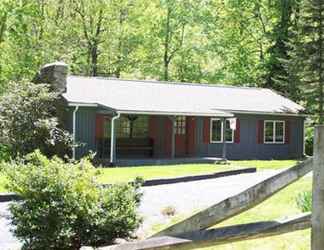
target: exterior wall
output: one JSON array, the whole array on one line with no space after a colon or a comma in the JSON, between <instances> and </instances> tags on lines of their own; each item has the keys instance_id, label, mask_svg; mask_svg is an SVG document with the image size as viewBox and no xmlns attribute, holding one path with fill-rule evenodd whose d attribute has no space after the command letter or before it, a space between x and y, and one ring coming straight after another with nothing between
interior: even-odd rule
<instances>
[{"instance_id":1,"label":"exterior wall","mask_svg":"<svg viewBox=\"0 0 324 250\"><path fill-rule=\"evenodd\" d=\"M304 117L298 117L268 116L254 115L236 115L240 122L240 137L237 143L227 143L227 159L280 159L299 158L303 156L304 134ZM86 154L90 151L95 152L96 148L95 136L96 130L96 108L90 108L80 107L77 113L76 120L76 137L77 141L83 144L75 150L78 158ZM257 135L258 131L257 126L259 120L287 120L288 118L290 122L290 136L288 144L257 144ZM150 137L154 138L154 153L153 157L158 158L165 158L170 157L171 141L171 134L168 128L169 118L165 116L150 116L155 121L148 127L154 131L150 133ZM191 149L190 156L200 156L221 157L222 153L222 143L207 143L204 140L204 117L196 117L194 126L195 134L195 138L189 140L194 140L194 149ZM68 114L68 124L67 128L72 134L72 116L73 108L70 108Z\"/></svg>"},{"instance_id":2,"label":"exterior wall","mask_svg":"<svg viewBox=\"0 0 324 250\"><path fill-rule=\"evenodd\" d=\"M83 156L88 154L90 151L95 152L96 150L95 137L95 133L96 127L95 129L96 115L96 108L90 108L80 107L77 112L76 117L76 142L82 144L76 148L76 158L79 158ZM67 129L72 135L73 129L73 108L70 108L68 112L69 119L68 120L68 125Z\"/></svg>"},{"instance_id":3,"label":"exterior wall","mask_svg":"<svg viewBox=\"0 0 324 250\"><path fill-rule=\"evenodd\" d=\"M304 134L304 118L302 117L265 116L259 115L235 115L240 121L240 138L239 143L227 143L227 159L280 159L299 158L303 156ZM290 127L289 130L290 132L289 143L285 144L258 144L257 140L258 136L258 130L257 125L259 120L289 120ZM222 143L204 143L204 125L203 118L197 118L197 131L196 135L197 147L197 156L206 156L221 157L222 153Z\"/></svg>"}]
</instances>

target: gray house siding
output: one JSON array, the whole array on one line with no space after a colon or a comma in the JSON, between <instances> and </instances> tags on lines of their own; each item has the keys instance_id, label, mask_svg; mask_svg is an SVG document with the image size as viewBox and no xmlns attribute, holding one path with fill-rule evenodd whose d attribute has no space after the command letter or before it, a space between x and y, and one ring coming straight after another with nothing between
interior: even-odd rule
<instances>
[{"instance_id":1,"label":"gray house siding","mask_svg":"<svg viewBox=\"0 0 324 250\"><path fill-rule=\"evenodd\" d=\"M227 143L227 159L280 159L299 158L303 156L304 150L304 117L298 117L270 116L252 115L236 115L240 121L240 143ZM89 153L89 151L95 152L96 148L95 142L96 118L97 108L90 108L80 107L77 113L76 120L76 138L77 142L82 144L76 150L76 156L79 158ZM259 120L288 120L290 121L290 139L289 144L257 144L257 124ZM221 157L222 153L222 143L209 143L207 144L203 142L203 117L196 117L196 156L206 156ZM165 125L168 117L164 116L156 116L156 137L154 143L154 157L159 158L168 157L167 152L167 137L167 133ZM67 128L72 134L72 118L73 108L68 110L68 121Z\"/></svg>"},{"instance_id":2,"label":"gray house siding","mask_svg":"<svg viewBox=\"0 0 324 250\"><path fill-rule=\"evenodd\" d=\"M76 158L79 158L83 156L88 154L90 151L94 152L96 151L95 138L95 130L96 112L96 108L92 108L80 107L77 112L76 119L76 142L81 145L76 148ZM68 113L69 115L68 126L68 130L72 135L73 129L73 109L69 109Z\"/></svg>"},{"instance_id":3,"label":"gray house siding","mask_svg":"<svg viewBox=\"0 0 324 250\"><path fill-rule=\"evenodd\" d=\"M235 115L240 121L240 143L227 143L227 159L280 159L299 158L303 156L304 150L304 118L302 117L267 116L257 115ZM257 144L257 125L259 120L290 120L290 140L288 144ZM222 143L209 143L207 144L203 142L203 118L197 118L197 139L196 137L197 144L197 154L200 156L208 156L221 157L222 153Z\"/></svg>"}]
</instances>

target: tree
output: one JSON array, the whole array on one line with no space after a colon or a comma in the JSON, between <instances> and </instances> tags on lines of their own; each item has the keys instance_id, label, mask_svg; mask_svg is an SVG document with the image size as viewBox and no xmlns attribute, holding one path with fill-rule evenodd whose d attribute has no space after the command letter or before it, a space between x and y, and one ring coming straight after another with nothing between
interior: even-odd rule
<instances>
[{"instance_id":1,"label":"tree","mask_svg":"<svg viewBox=\"0 0 324 250\"><path fill-rule=\"evenodd\" d=\"M324 67L324 2L320 0L305 0L305 1L302 7L300 22L301 28L301 36L302 36L300 52L298 59L303 63L302 66L301 79L303 84L302 89L306 99L306 106L308 110L313 112L317 116L317 120L320 124L324 124L324 112L323 108L324 102L324 77L323 73Z\"/></svg>"},{"instance_id":2,"label":"tree","mask_svg":"<svg viewBox=\"0 0 324 250\"><path fill-rule=\"evenodd\" d=\"M71 138L68 133L62 129L56 116L56 107L55 103L58 97L56 93L50 92L48 86L43 84L36 84L28 82L12 82L9 86L6 93L0 98L0 142L10 148L13 156L21 155L25 155L37 149L48 155L58 154L62 156L69 152Z\"/></svg>"},{"instance_id":3,"label":"tree","mask_svg":"<svg viewBox=\"0 0 324 250\"><path fill-rule=\"evenodd\" d=\"M274 43L268 50L269 56L265 64L266 70L264 87L272 88L278 91L282 92L289 86L283 81L276 81L276 78L288 78L288 73L283 65L284 61L289 59L289 54L292 48L288 43L292 40L293 31L291 30L296 30L296 26L298 22L298 14L300 5L299 0L280 0L276 7L278 10L279 16L278 21L274 27L273 31L271 35L272 39ZM294 96L296 93L292 93L288 95Z\"/></svg>"},{"instance_id":4,"label":"tree","mask_svg":"<svg viewBox=\"0 0 324 250\"><path fill-rule=\"evenodd\" d=\"M81 0L75 1L73 0L73 4L74 10L78 15L81 23L81 28L85 40L87 45L87 59L89 68L89 72L87 74L94 76L98 76L98 58L100 54L100 50L99 45L103 42L102 37L105 30L103 26L106 21L106 5L105 1L100 0L96 1L89 1Z\"/></svg>"}]
</instances>

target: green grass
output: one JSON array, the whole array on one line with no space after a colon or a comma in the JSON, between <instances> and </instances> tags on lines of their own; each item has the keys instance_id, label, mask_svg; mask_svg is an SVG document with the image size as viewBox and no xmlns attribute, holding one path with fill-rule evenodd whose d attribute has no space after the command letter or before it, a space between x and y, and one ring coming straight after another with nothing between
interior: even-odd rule
<instances>
[{"instance_id":1,"label":"green grass","mask_svg":"<svg viewBox=\"0 0 324 250\"><path fill-rule=\"evenodd\" d=\"M154 166L132 167L103 168L99 168L100 174L98 178L100 183L106 184L111 183L128 182L133 180L137 177L141 177L145 179L163 178L167 178L183 176L205 174L231 170L249 167L255 167L259 170L270 169L277 169L286 168L292 166L296 164L297 160L273 160L269 161L251 160L246 161L229 161L230 165L210 164L182 164L176 165ZM5 192L5 180L4 176L0 174L0 192Z\"/></svg>"},{"instance_id":2,"label":"green grass","mask_svg":"<svg viewBox=\"0 0 324 250\"><path fill-rule=\"evenodd\" d=\"M182 164L178 165L156 166L134 167L108 168L104 168L100 170L101 173L99 179L100 183L110 183L125 182L133 180L136 176L142 177L145 179L166 178L190 175L194 175L218 172L250 167L255 167L259 170L270 169L280 169L289 167L294 165L299 161L295 160L273 160L269 161L253 160L247 161L230 161L230 165L210 164Z\"/></svg>"},{"instance_id":3,"label":"green grass","mask_svg":"<svg viewBox=\"0 0 324 250\"><path fill-rule=\"evenodd\" d=\"M301 213L297 207L295 199L300 192L304 191L311 190L311 177L305 177L297 182L289 186L264 202L253 208L218 225L216 227L225 226L260 221L277 219L296 215ZM201 248L197 245L195 249L203 250L283 250L310 250L310 230L304 230L267 238L231 243L224 245ZM160 225L152 228L161 230L163 227ZM179 221L179 214L176 221Z\"/></svg>"},{"instance_id":4,"label":"green grass","mask_svg":"<svg viewBox=\"0 0 324 250\"><path fill-rule=\"evenodd\" d=\"M4 176L0 174L0 193L3 192L7 191L6 190L5 188L6 182L7 181L5 177L6 176Z\"/></svg>"},{"instance_id":5,"label":"green grass","mask_svg":"<svg viewBox=\"0 0 324 250\"><path fill-rule=\"evenodd\" d=\"M180 165L156 166L134 167L105 168L100 169L100 173L99 180L102 183L109 183L126 182L130 181L139 176L145 179L167 178L183 176L204 174L208 173L212 173L231 170L239 168L237 166L227 165L203 164L182 164Z\"/></svg>"},{"instance_id":6,"label":"green grass","mask_svg":"<svg viewBox=\"0 0 324 250\"><path fill-rule=\"evenodd\" d=\"M246 160L242 161L230 161L230 164L234 166L247 167L255 167L259 170L268 169L280 169L290 167L294 165L300 161L296 160L267 160L269 161L261 160Z\"/></svg>"}]
</instances>

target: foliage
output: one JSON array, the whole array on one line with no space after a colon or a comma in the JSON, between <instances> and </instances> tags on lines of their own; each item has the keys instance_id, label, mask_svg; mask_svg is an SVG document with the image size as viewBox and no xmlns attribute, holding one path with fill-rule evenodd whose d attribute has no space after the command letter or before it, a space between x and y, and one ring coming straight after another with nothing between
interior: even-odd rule
<instances>
[{"instance_id":1,"label":"foliage","mask_svg":"<svg viewBox=\"0 0 324 250\"><path fill-rule=\"evenodd\" d=\"M313 148L314 132L314 127L312 126L308 126L304 129L306 129L305 134L305 151L306 155L312 156L313 154Z\"/></svg>"},{"instance_id":2,"label":"foliage","mask_svg":"<svg viewBox=\"0 0 324 250\"><path fill-rule=\"evenodd\" d=\"M8 146L1 144L0 145L0 162L3 161L9 161L10 159L11 152Z\"/></svg>"},{"instance_id":3,"label":"foliage","mask_svg":"<svg viewBox=\"0 0 324 250\"><path fill-rule=\"evenodd\" d=\"M9 85L5 95L3 95L0 101L0 139L3 144L11 149L13 156L22 155L29 153L38 148L44 153L51 155L55 154L68 147L70 141L70 137L68 133L60 128L55 113L56 110L53 104L57 99L57 94L49 91L48 87L42 84L38 85L26 81L22 82L13 82Z\"/></svg>"},{"instance_id":4,"label":"foliage","mask_svg":"<svg viewBox=\"0 0 324 250\"><path fill-rule=\"evenodd\" d=\"M139 185L115 185L105 189L99 187L95 177L97 172L86 158L78 163L65 163L59 158L48 159L38 151L27 156L24 160L4 164L4 168L7 174L9 183L9 190L20 195L24 200L10 205L10 211L12 215L12 224L15 226L13 232L24 244L24 249L79 249L82 245L98 246L102 244L112 243L114 239L128 237L138 227L140 220L136 212L141 195L138 189Z\"/></svg>"},{"instance_id":5,"label":"foliage","mask_svg":"<svg viewBox=\"0 0 324 250\"><path fill-rule=\"evenodd\" d=\"M324 2L315 0L306 0L303 2L300 20L301 38L302 36L301 46L297 48L299 55L298 59L302 62L302 70L300 74L301 80L303 84L302 88L304 97L306 98L306 106L309 112L316 114L317 122L324 123L324 80L323 75L324 55L323 51L324 45L324 24L322 20L324 17Z\"/></svg>"},{"instance_id":6,"label":"foliage","mask_svg":"<svg viewBox=\"0 0 324 250\"><path fill-rule=\"evenodd\" d=\"M299 193L297 197L296 198L296 203L299 209L303 212L308 212L312 210L312 195L311 191L305 191L300 193Z\"/></svg>"}]
</instances>

